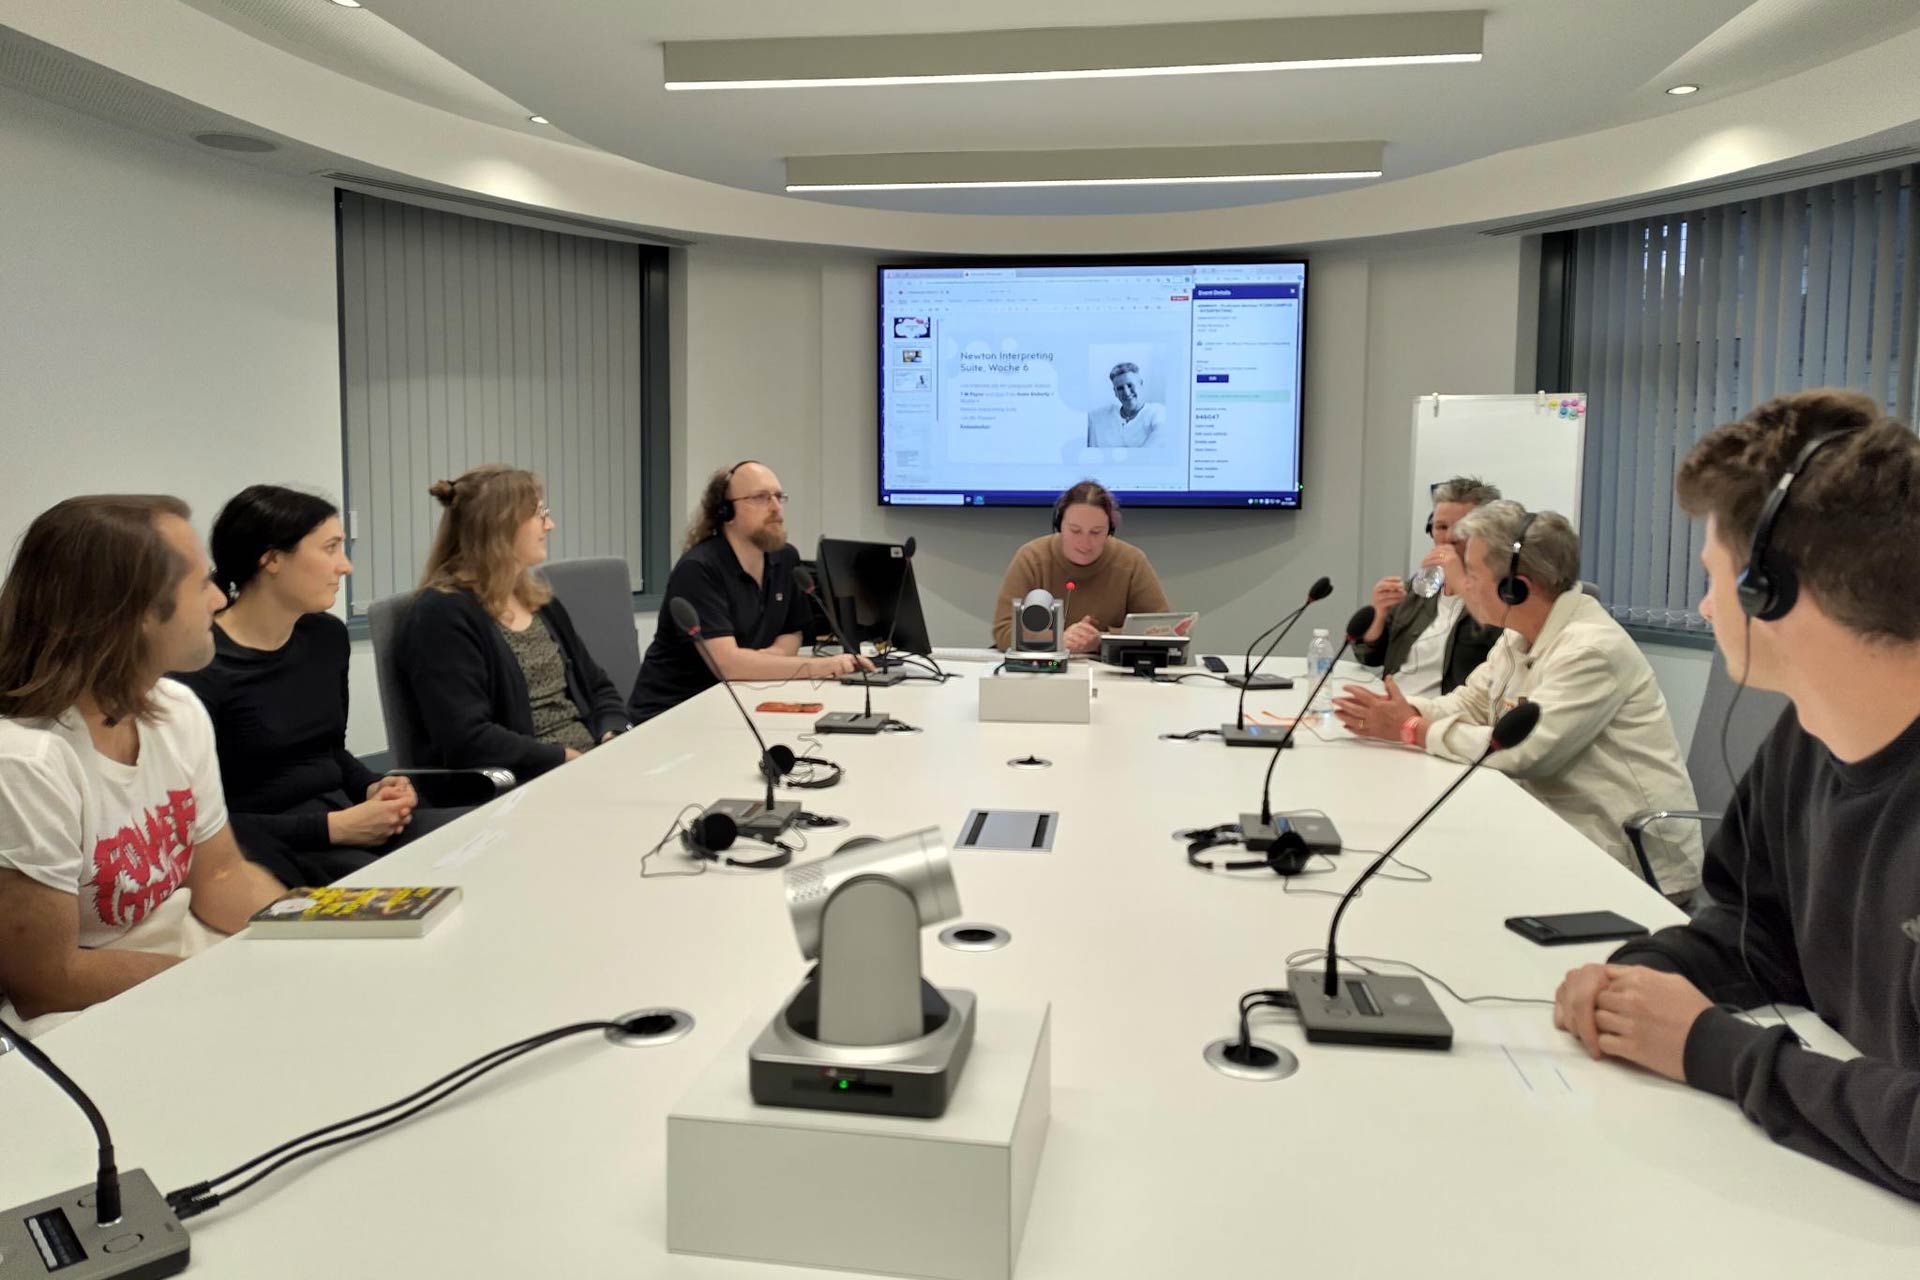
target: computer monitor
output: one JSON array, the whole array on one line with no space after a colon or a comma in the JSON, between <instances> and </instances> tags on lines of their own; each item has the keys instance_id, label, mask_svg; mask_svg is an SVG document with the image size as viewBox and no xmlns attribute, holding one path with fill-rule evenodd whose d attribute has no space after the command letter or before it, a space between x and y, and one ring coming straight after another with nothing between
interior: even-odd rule
<instances>
[{"instance_id":1,"label":"computer monitor","mask_svg":"<svg viewBox=\"0 0 1920 1280\"><path fill-rule=\"evenodd\" d=\"M932 647L914 580L901 544L821 537L818 544L817 563L822 592L831 603L850 644L886 644L891 633L893 652L929 654Z\"/></svg>"}]
</instances>

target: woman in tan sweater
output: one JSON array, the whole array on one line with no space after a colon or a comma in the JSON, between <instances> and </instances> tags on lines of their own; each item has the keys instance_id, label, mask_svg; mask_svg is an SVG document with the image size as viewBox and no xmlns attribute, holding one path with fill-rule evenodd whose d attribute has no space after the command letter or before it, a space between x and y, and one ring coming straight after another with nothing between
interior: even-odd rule
<instances>
[{"instance_id":1,"label":"woman in tan sweater","mask_svg":"<svg viewBox=\"0 0 1920 1280\"><path fill-rule=\"evenodd\" d=\"M1077 653L1098 652L1101 633L1117 629L1129 613L1164 612L1169 608L1165 593L1146 556L1138 548L1115 537L1121 519L1117 499L1099 483L1086 479L1063 493L1053 507L1053 533L1025 543L1013 556L999 591L994 616L994 645L1003 651L1012 645L1012 601L1039 587L1067 602L1064 648Z\"/></svg>"}]
</instances>

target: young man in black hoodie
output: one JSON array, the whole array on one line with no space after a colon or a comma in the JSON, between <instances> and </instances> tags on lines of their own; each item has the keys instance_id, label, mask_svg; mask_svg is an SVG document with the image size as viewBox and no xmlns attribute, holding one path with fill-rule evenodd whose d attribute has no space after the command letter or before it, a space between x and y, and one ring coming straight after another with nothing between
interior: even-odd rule
<instances>
[{"instance_id":1,"label":"young man in black hoodie","mask_svg":"<svg viewBox=\"0 0 1920 1280\"><path fill-rule=\"evenodd\" d=\"M1680 471L1677 488L1682 507L1706 520L1703 560L1711 581L1703 606L1734 679L1786 694L1791 702L1745 776L1707 854L1704 886L1713 902L1688 923L1627 944L1608 963L1571 970L1556 995L1555 1020L1594 1055L1620 1058L1733 1101L1778 1142L1914 1199L1920 1199L1920 655L1920 438L1861 395L1814 390L1775 400L1702 438ZM1849 1040L1862 1056L1846 1062L1810 1051L1785 1027L1759 1025L1734 1013L1774 1001L1807 1006Z\"/></svg>"}]
</instances>

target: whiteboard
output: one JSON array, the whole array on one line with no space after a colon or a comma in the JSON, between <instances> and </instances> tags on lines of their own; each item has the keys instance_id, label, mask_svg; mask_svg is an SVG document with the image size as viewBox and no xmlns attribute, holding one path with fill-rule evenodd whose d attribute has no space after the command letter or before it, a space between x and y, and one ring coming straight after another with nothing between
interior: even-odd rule
<instances>
[{"instance_id":1,"label":"whiteboard","mask_svg":"<svg viewBox=\"0 0 1920 1280\"><path fill-rule=\"evenodd\" d=\"M1410 565L1417 565L1432 544L1424 528L1431 510L1431 487L1454 476L1476 476L1498 487L1504 496L1522 503L1529 511L1559 511L1578 531L1587 398L1582 392L1503 395L1425 395L1413 403L1413 468L1408 520Z\"/></svg>"}]
</instances>

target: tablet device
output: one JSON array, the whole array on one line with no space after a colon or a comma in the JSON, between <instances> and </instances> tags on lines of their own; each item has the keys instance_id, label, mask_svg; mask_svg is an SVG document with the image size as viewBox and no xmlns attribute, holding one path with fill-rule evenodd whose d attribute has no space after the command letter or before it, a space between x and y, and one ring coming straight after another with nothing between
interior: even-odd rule
<instances>
[{"instance_id":1,"label":"tablet device","mask_svg":"<svg viewBox=\"0 0 1920 1280\"><path fill-rule=\"evenodd\" d=\"M1198 612L1161 612L1157 613L1128 613L1117 635L1130 637L1174 636L1187 637L1198 618Z\"/></svg>"}]
</instances>

